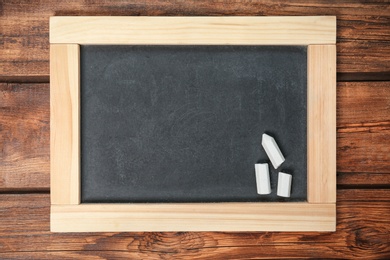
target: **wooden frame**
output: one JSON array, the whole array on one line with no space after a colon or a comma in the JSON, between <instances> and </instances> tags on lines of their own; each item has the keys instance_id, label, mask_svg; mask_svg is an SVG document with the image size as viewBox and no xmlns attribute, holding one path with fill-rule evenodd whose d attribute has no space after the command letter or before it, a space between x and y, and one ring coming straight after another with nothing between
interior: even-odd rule
<instances>
[{"instance_id":1,"label":"wooden frame","mask_svg":"<svg viewBox=\"0 0 390 260\"><path fill-rule=\"evenodd\" d=\"M336 18L329 16L316 16L312 17L54 17L50 18L51 134L51 231L57 232L124 231L335 231L336 225L336 27ZM308 201L301 203L217 203L97 204L80 204L80 184L79 89L80 85L79 44L159 44L272 45L308 45L308 83L307 87L308 125L307 139L308 149Z\"/></svg>"}]
</instances>

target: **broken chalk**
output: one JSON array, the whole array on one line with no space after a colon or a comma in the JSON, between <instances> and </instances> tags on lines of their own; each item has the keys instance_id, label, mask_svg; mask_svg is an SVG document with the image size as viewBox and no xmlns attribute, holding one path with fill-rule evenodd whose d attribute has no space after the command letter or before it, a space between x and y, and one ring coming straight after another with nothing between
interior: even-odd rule
<instances>
[{"instance_id":1,"label":"broken chalk","mask_svg":"<svg viewBox=\"0 0 390 260\"><path fill-rule=\"evenodd\" d=\"M279 173L278 178L277 195L283 197L290 197L291 187L292 175L286 173L280 172Z\"/></svg>"},{"instance_id":2,"label":"broken chalk","mask_svg":"<svg viewBox=\"0 0 390 260\"><path fill-rule=\"evenodd\" d=\"M255 164L256 181L257 187L257 193L260 194L270 194L271 192L270 179L269 172L269 168L267 163L263 163L265 164Z\"/></svg>"},{"instance_id":3,"label":"broken chalk","mask_svg":"<svg viewBox=\"0 0 390 260\"><path fill-rule=\"evenodd\" d=\"M264 133L262 137L262 145L266 152L274 168L277 169L285 160L285 159L278 146L274 138Z\"/></svg>"}]
</instances>

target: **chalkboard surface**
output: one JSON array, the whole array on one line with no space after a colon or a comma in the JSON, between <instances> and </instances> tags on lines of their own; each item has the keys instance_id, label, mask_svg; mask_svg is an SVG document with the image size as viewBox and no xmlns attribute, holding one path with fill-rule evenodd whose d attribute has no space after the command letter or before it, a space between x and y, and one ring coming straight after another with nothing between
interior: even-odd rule
<instances>
[{"instance_id":1,"label":"chalkboard surface","mask_svg":"<svg viewBox=\"0 0 390 260\"><path fill-rule=\"evenodd\" d=\"M253 201L303 201L307 199L306 109L307 85L307 48L302 46L108 46L81 45L81 202L210 202ZM261 137L264 132L274 136L287 160L276 171L270 163L272 193L268 195L257 195L254 163L270 162L261 145ZM293 174L291 197L287 199L276 196L278 170Z\"/></svg>"}]
</instances>

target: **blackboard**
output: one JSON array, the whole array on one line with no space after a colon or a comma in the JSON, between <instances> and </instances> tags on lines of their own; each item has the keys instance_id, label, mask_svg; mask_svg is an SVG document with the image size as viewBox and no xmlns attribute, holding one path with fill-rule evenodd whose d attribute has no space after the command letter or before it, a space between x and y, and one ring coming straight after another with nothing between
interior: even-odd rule
<instances>
[{"instance_id":1,"label":"blackboard","mask_svg":"<svg viewBox=\"0 0 390 260\"><path fill-rule=\"evenodd\" d=\"M80 51L80 110L81 166L81 203L131 202L188 202L307 201L307 132L306 104L307 90L307 46L158 46L82 45ZM270 167L272 193L268 195L257 195L254 164L269 161L261 145L261 137L264 132L274 136L287 160L276 170ZM291 197L287 199L276 196L277 174L278 170L293 174Z\"/></svg>"}]
</instances>

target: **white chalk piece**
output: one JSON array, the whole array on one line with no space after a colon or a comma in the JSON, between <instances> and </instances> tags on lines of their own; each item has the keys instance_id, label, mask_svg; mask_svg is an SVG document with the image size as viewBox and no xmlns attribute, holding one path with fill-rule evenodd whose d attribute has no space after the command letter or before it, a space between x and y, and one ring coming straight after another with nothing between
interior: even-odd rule
<instances>
[{"instance_id":1,"label":"white chalk piece","mask_svg":"<svg viewBox=\"0 0 390 260\"><path fill-rule=\"evenodd\" d=\"M257 193L260 194L269 194L271 193L271 189L269 172L269 168L267 163L263 163L265 164L255 164L256 181L257 187Z\"/></svg>"},{"instance_id":2,"label":"white chalk piece","mask_svg":"<svg viewBox=\"0 0 390 260\"><path fill-rule=\"evenodd\" d=\"M285 160L285 159L278 146L274 138L264 133L262 137L262 145L266 152L274 168L277 169Z\"/></svg>"},{"instance_id":3,"label":"white chalk piece","mask_svg":"<svg viewBox=\"0 0 390 260\"><path fill-rule=\"evenodd\" d=\"M277 195L283 197L290 197L291 188L292 176L292 175L286 173L280 172L279 171L278 180L277 191Z\"/></svg>"}]
</instances>

